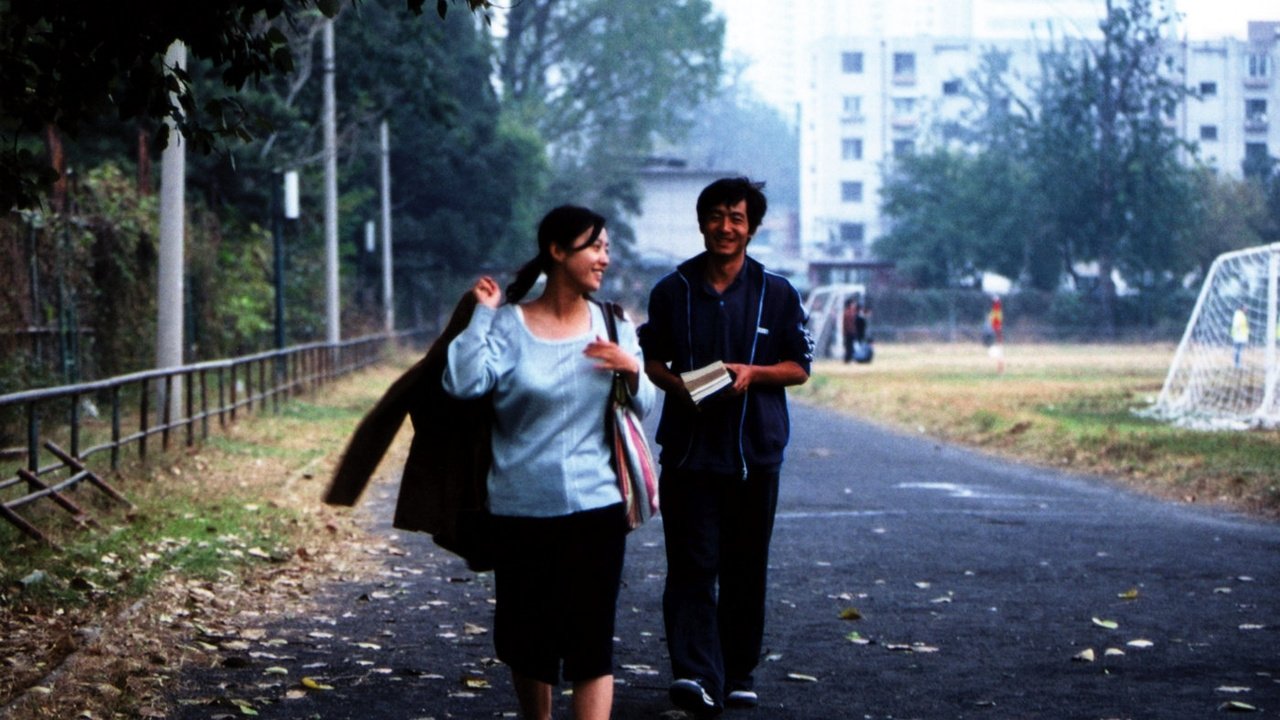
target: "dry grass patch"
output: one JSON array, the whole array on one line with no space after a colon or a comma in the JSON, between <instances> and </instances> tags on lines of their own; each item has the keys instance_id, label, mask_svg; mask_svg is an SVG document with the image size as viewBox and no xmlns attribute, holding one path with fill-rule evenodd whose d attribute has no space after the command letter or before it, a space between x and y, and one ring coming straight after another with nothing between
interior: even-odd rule
<instances>
[{"instance_id":1,"label":"dry grass patch","mask_svg":"<svg viewBox=\"0 0 1280 720\"><path fill-rule=\"evenodd\" d=\"M164 717L162 687L186 665L215 663L220 643L236 637L267 617L304 612L312 593L326 582L365 575L385 552L385 543L365 534L350 511L325 507L319 499L354 425L412 358L406 355L390 366L368 370L288 404L277 414L248 415L224 431L215 431L201 448L176 450L124 469L114 481L138 508L131 516L93 496L91 487L79 491L104 527L90 530L69 524L55 508L45 508L31 517L64 548L55 553L0 527L0 547L4 547L0 581L0 714L12 719ZM408 446L407 430L389 453L378 475L397 475ZM36 572L42 579L24 584Z\"/></svg>"},{"instance_id":2,"label":"dry grass patch","mask_svg":"<svg viewBox=\"0 0 1280 720\"><path fill-rule=\"evenodd\" d=\"M878 348L874 363L852 366L830 361L816 363L812 381L798 390L796 396L903 430L981 448L1026 461L1100 475L1149 492L1184 501L1205 501L1280 517L1280 431L1208 432L1181 429L1140 417L1132 411L1149 406L1159 392L1175 348L1171 345L1007 345L1003 373L982 346L970 344L889 344Z\"/></svg>"}]
</instances>

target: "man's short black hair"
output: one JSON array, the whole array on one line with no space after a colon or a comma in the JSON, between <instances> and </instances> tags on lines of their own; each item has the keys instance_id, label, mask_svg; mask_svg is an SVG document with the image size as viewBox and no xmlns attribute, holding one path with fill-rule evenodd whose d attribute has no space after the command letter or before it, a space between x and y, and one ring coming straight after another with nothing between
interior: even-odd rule
<instances>
[{"instance_id":1,"label":"man's short black hair","mask_svg":"<svg viewBox=\"0 0 1280 720\"><path fill-rule=\"evenodd\" d=\"M698 198L696 206L699 227L703 225L712 210L723 205L733 206L742 201L746 200L749 232L753 236L767 212L767 201L763 191L766 183L753 181L746 177L718 179L703 189Z\"/></svg>"}]
</instances>

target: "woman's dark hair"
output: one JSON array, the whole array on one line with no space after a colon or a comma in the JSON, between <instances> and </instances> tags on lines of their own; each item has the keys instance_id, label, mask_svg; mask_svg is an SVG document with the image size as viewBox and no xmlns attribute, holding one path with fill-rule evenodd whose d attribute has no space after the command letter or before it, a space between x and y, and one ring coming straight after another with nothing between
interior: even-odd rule
<instances>
[{"instance_id":1,"label":"woman's dark hair","mask_svg":"<svg viewBox=\"0 0 1280 720\"><path fill-rule=\"evenodd\" d=\"M573 205L563 205L550 210L540 222L537 236L538 254L519 269L515 278L506 289L507 303L516 303L523 299L536 282L540 274L549 270L551 266L551 256L550 249L553 244L559 247L567 253L577 252L595 243L604 227L606 222L604 217L587 208ZM573 245L574 240L590 229L588 239L577 246Z\"/></svg>"},{"instance_id":2,"label":"woman's dark hair","mask_svg":"<svg viewBox=\"0 0 1280 720\"><path fill-rule=\"evenodd\" d=\"M748 177L720 178L704 188L697 199L696 208L699 227L703 226L707 218L712 210L723 205L732 206L742 201L746 200L749 231L753 236L767 212L767 201L763 191L766 183L753 181Z\"/></svg>"}]
</instances>

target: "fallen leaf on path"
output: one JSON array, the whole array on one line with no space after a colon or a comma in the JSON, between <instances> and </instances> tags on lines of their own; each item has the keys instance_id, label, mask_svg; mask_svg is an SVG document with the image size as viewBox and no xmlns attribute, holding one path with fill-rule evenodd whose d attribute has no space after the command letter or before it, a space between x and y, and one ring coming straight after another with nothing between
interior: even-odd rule
<instances>
[{"instance_id":1,"label":"fallen leaf on path","mask_svg":"<svg viewBox=\"0 0 1280 720\"><path fill-rule=\"evenodd\" d=\"M1154 644L1152 641L1145 639L1135 639L1126 643L1128 646L1141 649L1152 648Z\"/></svg>"},{"instance_id":2,"label":"fallen leaf on path","mask_svg":"<svg viewBox=\"0 0 1280 720\"><path fill-rule=\"evenodd\" d=\"M1113 630L1118 629L1119 625L1116 621L1112 620L1101 619L1097 617L1093 617L1092 620L1093 624L1106 629Z\"/></svg>"},{"instance_id":3,"label":"fallen leaf on path","mask_svg":"<svg viewBox=\"0 0 1280 720\"><path fill-rule=\"evenodd\" d=\"M1229 701L1221 705L1220 709L1228 711L1239 712L1256 712L1258 708L1250 704L1239 701Z\"/></svg>"},{"instance_id":4,"label":"fallen leaf on path","mask_svg":"<svg viewBox=\"0 0 1280 720\"><path fill-rule=\"evenodd\" d=\"M1095 651L1091 648L1087 648L1071 658L1076 661L1089 662L1094 662L1096 659Z\"/></svg>"},{"instance_id":5,"label":"fallen leaf on path","mask_svg":"<svg viewBox=\"0 0 1280 720\"><path fill-rule=\"evenodd\" d=\"M788 673L786 677L790 680L802 682L810 682L814 683L818 682L818 678L814 676L800 673Z\"/></svg>"},{"instance_id":6,"label":"fallen leaf on path","mask_svg":"<svg viewBox=\"0 0 1280 720\"><path fill-rule=\"evenodd\" d=\"M1111 657L1122 656L1126 655L1124 651L1118 648L1107 648L1104 652L1104 656Z\"/></svg>"},{"instance_id":7,"label":"fallen leaf on path","mask_svg":"<svg viewBox=\"0 0 1280 720\"><path fill-rule=\"evenodd\" d=\"M1215 689L1217 692L1232 693L1242 693L1251 691L1251 687L1239 686L1221 686Z\"/></svg>"},{"instance_id":8,"label":"fallen leaf on path","mask_svg":"<svg viewBox=\"0 0 1280 720\"><path fill-rule=\"evenodd\" d=\"M857 608L850 606L841 610L839 614L840 619L854 621L864 618Z\"/></svg>"},{"instance_id":9,"label":"fallen leaf on path","mask_svg":"<svg viewBox=\"0 0 1280 720\"><path fill-rule=\"evenodd\" d=\"M1139 596L1139 590L1136 588L1131 588L1118 594L1118 598L1126 600L1136 600Z\"/></svg>"},{"instance_id":10,"label":"fallen leaf on path","mask_svg":"<svg viewBox=\"0 0 1280 720\"><path fill-rule=\"evenodd\" d=\"M871 643L869 639L862 637L858 632L854 631L849 633L845 636L847 640L857 645L867 645Z\"/></svg>"},{"instance_id":11,"label":"fallen leaf on path","mask_svg":"<svg viewBox=\"0 0 1280 720\"><path fill-rule=\"evenodd\" d=\"M303 677L300 681L301 685L312 690L334 690L333 686L322 683L311 677Z\"/></svg>"}]
</instances>

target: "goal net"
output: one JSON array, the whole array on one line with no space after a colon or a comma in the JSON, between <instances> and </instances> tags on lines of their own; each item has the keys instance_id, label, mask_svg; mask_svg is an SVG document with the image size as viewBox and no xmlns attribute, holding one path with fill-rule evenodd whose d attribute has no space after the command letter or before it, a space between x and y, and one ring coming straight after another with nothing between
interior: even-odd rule
<instances>
[{"instance_id":1,"label":"goal net","mask_svg":"<svg viewBox=\"0 0 1280 720\"><path fill-rule=\"evenodd\" d=\"M1220 255L1210 268L1184 334L1151 414L1191 427L1215 428L1280 427L1280 401L1277 397L1277 346L1280 342L1280 320L1277 303L1280 268L1280 242Z\"/></svg>"},{"instance_id":2,"label":"goal net","mask_svg":"<svg viewBox=\"0 0 1280 720\"><path fill-rule=\"evenodd\" d=\"M850 283L840 283L816 287L810 293L805 305L805 310L809 320L809 331L814 343L815 357L839 358L842 354L845 339L841 320L845 303L851 299L862 301L865 297L865 285Z\"/></svg>"}]
</instances>

